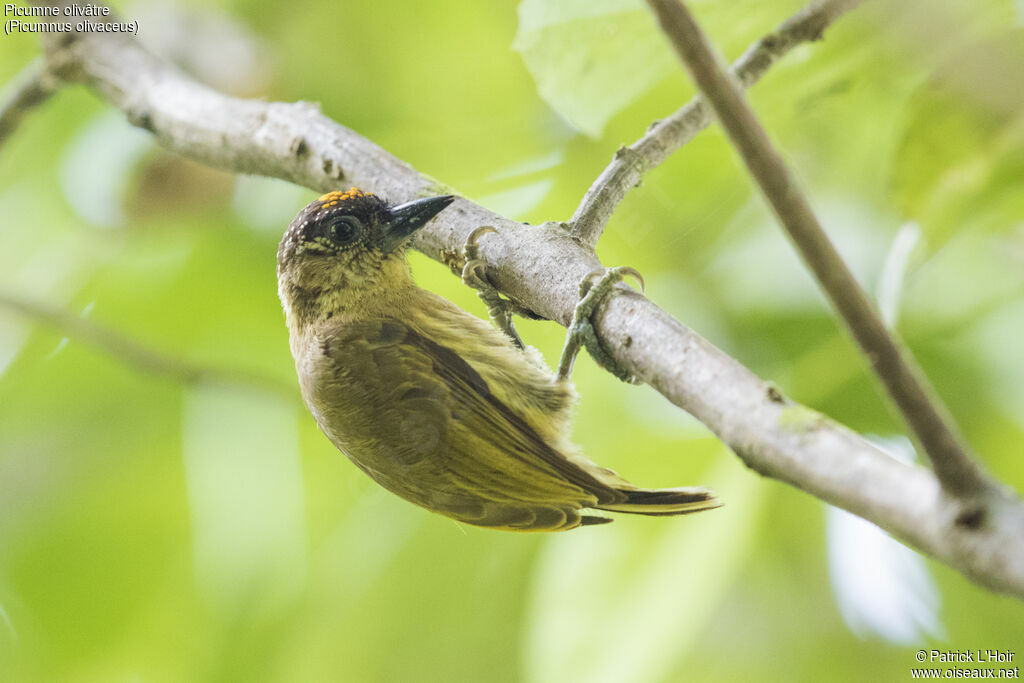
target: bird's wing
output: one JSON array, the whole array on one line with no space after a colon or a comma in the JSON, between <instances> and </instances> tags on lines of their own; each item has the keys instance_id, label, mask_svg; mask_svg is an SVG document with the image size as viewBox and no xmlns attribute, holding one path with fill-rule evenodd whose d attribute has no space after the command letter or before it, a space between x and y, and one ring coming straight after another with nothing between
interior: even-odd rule
<instances>
[{"instance_id":1,"label":"bird's wing","mask_svg":"<svg viewBox=\"0 0 1024 683\"><path fill-rule=\"evenodd\" d=\"M430 476L438 476L438 462L444 463L446 484L495 502L522 503L566 502L589 503L618 502L624 494L601 482L548 444L520 415L493 395L484 379L455 351L432 341L396 320L374 320L334 325L321 336L321 346L337 378L337 386L377 419L393 424L393 430L381 429L378 423L375 435L386 441L385 448L414 469L418 465L432 468ZM401 423L415 426L419 438L411 439ZM417 451L428 451L437 446L431 458L417 457Z\"/></svg>"}]
</instances>

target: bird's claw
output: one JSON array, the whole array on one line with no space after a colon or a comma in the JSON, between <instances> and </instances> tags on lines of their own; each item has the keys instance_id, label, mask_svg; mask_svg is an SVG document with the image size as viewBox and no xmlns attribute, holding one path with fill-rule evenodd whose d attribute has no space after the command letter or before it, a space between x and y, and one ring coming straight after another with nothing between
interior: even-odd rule
<instances>
[{"instance_id":1,"label":"bird's claw","mask_svg":"<svg viewBox=\"0 0 1024 683\"><path fill-rule=\"evenodd\" d=\"M580 284L580 298L574 310L572 320L569 326L558 370L558 379L562 381L568 380L581 346L586 348L597 363L621 380L630 383L636 383L639 379L619 364L605 349L597 338L592 321L592 317L597 308L614 290L616 284L628 277L636 278L643 292L646 285L642 276L636 269L626 266L619 267L597 269L585 275Z\"/></svg>"},{"instance_id":2,"label":"bird's claw","mask_svg":"<svg viewBox=\"0 0 1024 683\"><path fill-rule=\"evenodd\" d=\"M515 308L510 300L501 297L498 291L489 281L486 274L486 261L480 258L478 239L485 234L498 232L493 226L480 226L472 231L465 242L463 249L465 264L462 270L462 282L477 291L478 295L485 305L492 323L508 337L517 348L526 348L514 327L513 318Z\"/></svg>"},{"instance_id":3,"label":"bird's claw","mask_svg":"<svg viewBox=\"0 0 1024 683\"><path fill-rule=\"evenodd\" d=\"M474 260L479 258L479 249L478 240L482 235L491 233L498 234L497 229L492 226L484 225L474 229L467 238L463 250L464 255L467 260Z\"/></svg>"}]
</instances>

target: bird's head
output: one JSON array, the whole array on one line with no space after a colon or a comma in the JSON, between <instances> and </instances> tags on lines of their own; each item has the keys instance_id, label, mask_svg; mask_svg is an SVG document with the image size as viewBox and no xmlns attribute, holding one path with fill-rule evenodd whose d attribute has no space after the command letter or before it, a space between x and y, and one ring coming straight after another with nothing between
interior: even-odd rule
<instances>
[{"instance_id":1,"label":"bird's head","mask_svg":"<svg viewBox=\"0 0 1024 683\"><path fill-rule=\"evenodd\" d=\"M359 299L387 287L390 279L408 273L403 251L410 237L455 199L450 195L429 197L391 206L374 194L353 189L327 193L305 207L294 219L280 242L277 260L279 290L286 309L311 305L329 294L334 300Z\"/></svg>"}]
</instances>

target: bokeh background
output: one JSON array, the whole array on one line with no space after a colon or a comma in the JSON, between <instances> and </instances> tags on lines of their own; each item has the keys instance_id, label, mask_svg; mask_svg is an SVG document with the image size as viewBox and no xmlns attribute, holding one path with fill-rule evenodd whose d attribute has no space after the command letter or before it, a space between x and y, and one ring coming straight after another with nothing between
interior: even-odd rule
<instances>
[{"instance_id":1,"label":"bokeh background","mask_svg":"<svg viewBox=\"0 0 1024 683\"><path fill-rule=\"evenodd\" d=\"M1019 601L990 593L809 496L751 473L701 426L648 388L623 385L581 357L574 377L581 395L575 437L591 457L643 485L712 485L727 503L721 510L683 519L618 518L613 525L545 537L467 528L380 491L324 439L299 400L275 283L275 246L286 224L314 193L279 181L226 174L166 153L87 90L70 86L32 114L0 151L0 373L0 679L35 681L452 681L907 680L918 648L1024 650L1024 609ZM859 277L910 345L990 471L1020 491L1024 483L1024 4L1007 0L891 3L877 0L836 23L824 42L798 47L751 92L752 101L805 184L823 221ZM638 0L379 2L199 0L116 5L141 26L141 40L215 88L242 96L322 102L324 112L483 205L524 221L564 220L616 149L688 100L693 90ZM874 438L897 457L915 458L870 374L756 194L720 131L712 127L647 177L617 211L597 250L605 263L637 266L655 301L795 398ZM729 59L799 8L800 2L697 2L693 6ZM445 268L414 253L417 280L483 317L483 306ZM41 51L36 35L0 36L0 81L7 82ZM520 331L554 364L564 331L553 323L523 322Z\"/></svg>"}]
</instances>

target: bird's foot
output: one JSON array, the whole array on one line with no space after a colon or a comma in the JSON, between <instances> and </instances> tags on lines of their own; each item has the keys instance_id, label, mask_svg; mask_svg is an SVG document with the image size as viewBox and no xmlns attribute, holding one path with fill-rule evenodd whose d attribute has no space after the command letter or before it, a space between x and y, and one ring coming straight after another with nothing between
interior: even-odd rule
<instances>
[{"instance_id":1,"label":"bird's foot","mask_svg":"<svg viewBox=\"0 0 1024 683\"><path fill-rule=\"evenodd\" d=\"M630 372L621 366L603 347L597 337L592 322L592 316L602 301L614 291L615 285L628 276L637 280L643 290L645 285L642 277L638 271L630 267L624 266L605 269L601 268L588 273L580 282L580 299L575 308L568 330L557 374L559 381L568 381L581 346L585 347L598 364L624 382L636 383L638 379Z\"/></svg>"},{"instance_id":2,"label":"bird's foot","mask_svg":"<svg viewBox=\"0 0 1024 683\"><path fill-rule=\"evenodd\" d=\"M517 311L517 307L510 300L503 298L486 277L486 261L480 258L478 240L484 234L498 232L493 226L482 226L473 230L468 237L463 249L465 264L462 271L462 283L475 289L487 308L489 317L494 325L508 337L518 349L526 348L514 327L513 316Z\"/></svg>"}]
</instances>

